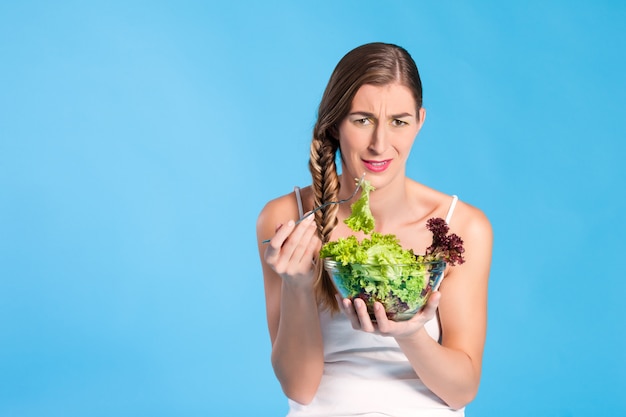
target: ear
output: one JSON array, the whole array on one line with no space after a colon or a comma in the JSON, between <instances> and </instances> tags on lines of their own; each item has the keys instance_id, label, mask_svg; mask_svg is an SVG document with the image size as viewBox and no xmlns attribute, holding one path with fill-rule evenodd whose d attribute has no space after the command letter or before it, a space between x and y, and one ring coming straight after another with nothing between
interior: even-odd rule
<instances>
[{"instance_id":1,"label":"ear","mask_svg":"<svg viewBox=\"0 0 626 417\"><path fill-rule=\"evenodd\" d=\"M418 112L419 119L420 123L420 129L423 124L424 124L426 117L426 109L423 107L421 107Z\"/></svg>"},{"instance_id":2,"label":"ear","mask_svg":"<svg viewBox=\"0 0 626 417\"><path fill-rule=\"evenodd\" d=\"M419 133L425 121L426 117L426 111L423 107L418 110L418 115L417 113L418 118L416 134Z\"/></svg>"}]
</instances>

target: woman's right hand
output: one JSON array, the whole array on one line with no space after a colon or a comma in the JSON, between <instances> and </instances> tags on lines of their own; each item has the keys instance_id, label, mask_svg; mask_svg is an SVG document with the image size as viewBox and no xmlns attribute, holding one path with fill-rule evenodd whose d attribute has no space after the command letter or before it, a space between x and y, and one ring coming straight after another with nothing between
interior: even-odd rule
<instances>
[{"instance_id":1,"label":"woman's right hand","mask_svg":"<svg viewBox=\"0 0 626 417\"><path fill-rule=\"evenodd\" d=\"M313 287L314 278L314 265L322 243L316 233L316 225L314 221L314 216L309 216L297 225L291 219L287 224L281 225L277 228L276 233L271 239L264 253L264 260L286 283L301 286Z\"/></svg>"}]
</instances>

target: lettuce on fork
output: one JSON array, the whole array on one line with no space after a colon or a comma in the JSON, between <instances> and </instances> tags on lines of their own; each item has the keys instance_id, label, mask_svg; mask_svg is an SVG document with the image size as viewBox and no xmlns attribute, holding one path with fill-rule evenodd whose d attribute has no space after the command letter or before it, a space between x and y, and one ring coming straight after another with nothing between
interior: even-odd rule
<instances>
[{"instance_id":1,"label":"lettuce on fork","mask_svg":"<svg viewBox=\"0 0 626 417\"><path fill-rule=\"evenodd\" d=\"M369 206L369 196L371 191L375 190L368 180L362 179L361 181L362 193L360 198L356 202L351 205L351 215L343 221L355 232L362 231L366 234L370 234L374 230L375 222Z\"/></svg>"}]
</instances>

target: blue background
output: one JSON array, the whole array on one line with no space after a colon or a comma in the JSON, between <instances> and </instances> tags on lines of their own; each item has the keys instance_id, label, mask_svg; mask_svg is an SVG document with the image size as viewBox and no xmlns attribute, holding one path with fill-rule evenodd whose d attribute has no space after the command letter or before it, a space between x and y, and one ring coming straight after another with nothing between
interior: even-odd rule
<instances>
[{"instance_id":1,"label":"blue background","mask_svg":"<svg viewBox=\"0 0 626 417\"><path fill-rule=\"evenodd\" d=\"M489 325L481 390L467 410L467 416L626 416L626 340L624 334L624 187L626 63L626 3L617 1L402 1L386 2L360 0L301 2L101 1L2 1L0 12L0 416L131 416L284 415L287 405L270 367L261 273L255 244L255 218L266 201L310 182L307 166L309 141L319 99L334 65L349 49L369 41L400 43L412 53L422 73L427 121L415 145L408 170L411 177L482 208L494 224L495 243L489 302Z\"/></svg>"}]
</instances>

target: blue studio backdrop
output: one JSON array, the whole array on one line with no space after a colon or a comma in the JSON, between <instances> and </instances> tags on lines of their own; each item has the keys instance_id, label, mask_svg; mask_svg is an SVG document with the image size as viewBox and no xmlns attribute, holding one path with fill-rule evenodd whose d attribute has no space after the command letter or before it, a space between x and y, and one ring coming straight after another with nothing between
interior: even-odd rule
<instances>
[{"instance_id":1,"label":"blue studio backdrop","mask_svg":"<svg viewBox=\"0 0 626 417\"><path fill-rule=\"evenodd\" d=\"M24 1L1 1L0 7L0 417L81 416L282 416L288 407L271 369L262 280L256 245L255 219L266 201L310 182L307 165L311 131L322 92L336 62L352 47L375 40L404 45L421 68L427 119L407 166L410 177L480 207L493 222L495 242L489 301L489 324L481 389L467 416L626 416L626 343L624 333L624 187L626 63L626 3L615 1L318 1L314 2L108 1Z\"/></svg>"}]
</instances>

